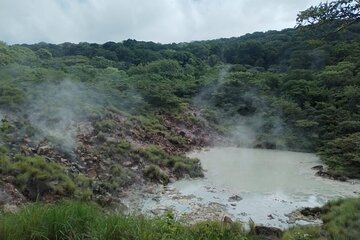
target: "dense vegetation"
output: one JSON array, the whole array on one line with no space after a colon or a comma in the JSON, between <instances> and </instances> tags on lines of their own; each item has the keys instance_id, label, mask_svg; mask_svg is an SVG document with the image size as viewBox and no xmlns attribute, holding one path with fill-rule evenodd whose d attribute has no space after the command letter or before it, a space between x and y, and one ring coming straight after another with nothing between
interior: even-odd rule
<instances>
[{"instance_id":1,"label":"dense vegetation","mask_svg":"<svg viewBox=\"0 0 360 240\"><path fill-rule=\"evenodd\" d=\"M347 200L341 200L330 202L323 207L321 217L324 223L323 226L309 226L297 227L290 229L284 234L283 239L288 240L310 240L315 239L319 240L332 239L342 240L349 239L358 239L360 235L360 199L349 199Z\"/></svg>"},{"instance_id":2,"label":"dense vegetation","mask_svg":"<svg viewBox=\"0 0 360 240\"><path fill-rule=\"evenodd\" d=\"M164 127L164 118L169 117L187 123L194 123L198 126L210 125L213 130L225 136L230 136L239 145L318 152L334 173L359 178L359 130L360 46L359 41L360 25L356 23L340 31L335 31L331 22L319 26L316 31L290 29L250 34L237 38L177 44L160 44L127 40L121 43L108 42L102 45L85 43L76 44L66 43L58 45L43 43L28 45L0 46L0 106L2 115L19 112L31 125L12 126L6 117L2 118L1 130L4 142L12 141L6 133L21 128L20 134L33 136L45 126L56 126L63 116L71 113L72 120L97 119L100 136L106 129L111 130L115 122L106 118L107 112L119 112L132 116L145 131L161 135L177 148L182 147L186 150L186 138L169 127ZM75 102L70 113L66 112L59 116L53 112L70 102ZM55 92L60 89L72 96L68 102L63 102L67 95ZM154 139L150 144L159 144ZM48 100L55 95L55 100Z\"/></svg>"},{"instance_id":3,"label":"dense vegetation","mask_svg":"<svg viewBox=\"0 0 360 240\"><path fill-rule=\"evenodd\" d=\"M0 218L0 238L4 240L25 240L29 239L33 240L44 239L87 239L91 240L142 239L153 240L164 239L205 240L209 239L240 240L262 239L261 237L246 233L240 223L232 223L226 224L210 221L201 223L191 226L187 226L179 222L169 213L162 218L152 219L146 219L142 217L133 217L114 214L106 214L97 207L90 204L75 202L65 202L55 205L47 205L33 204L28 206L17 213Z\"/></svg>"},{"instance_id":4,"label":"dense vegetation","mask_svg":"<svg viewBox=\"0 0 360 240\"><path fill-rule=\"evenodd\" d=\"M253 229L245 231L242 225L238 222L230 223L224 223L209 221L189 226L175 219L172 213L167 213L164 217L152 219L147 219L142 217L126 216L114 213L107 214L97 206L88 203L74 202L62 202L55 205L44 205L37 203L28 205L15 214L7 214L0 218L0 238L5 240L46 239L147 239L236 239L248 240L255 239L264 239L260 236L256 236ZM322 210L321 217L324 222L324 226L305 226L292 228L284 232L282 239L287 240L338 239L339 240L346 239L353 240L358 239L359 234L360 214L360 199L349 199L331 202L324 206Z\"/></svg>"},{"instance_id":5,"label":"dense vegetation","mask_svg":"<svg viewBox=\"0 0 360 240\"><path fill-rule=\"evenodd\" d=\"M162 44L132 40L100 44L90 43L37 44L9 45L0 41L0 187L14 185L27 200L42 200L51 202L64 198L95 200L102 205L109 205L129 186L150 181L164 184L186 176L195 177L203 176L199 160L186 157L184 153L195 148L216 144L228 144L249 147L286 149L299 151L316 152L328 167L328 174L360 179L360 27L357 1L337 1L349 5L348 13L350 18L339 17L337 5L326 4L303 12L298 16L299 25L316 24L295 29L253 33L241 37L175 44ZM29 205L16 214L0 216L0 239L174 239L234 239L258 239L244 232L241 225L208 222L189 227L174 220L171 216L150 220L141 218L106 214L93 205L71 202L64 202L58 205ZM327 204L322 217L324 226L294 228L285 233L284 239L355 239L359 234L359 200L354 199ZM323 19L323 8L329 12L330 19Z\"/></svg>"}]
</instances>

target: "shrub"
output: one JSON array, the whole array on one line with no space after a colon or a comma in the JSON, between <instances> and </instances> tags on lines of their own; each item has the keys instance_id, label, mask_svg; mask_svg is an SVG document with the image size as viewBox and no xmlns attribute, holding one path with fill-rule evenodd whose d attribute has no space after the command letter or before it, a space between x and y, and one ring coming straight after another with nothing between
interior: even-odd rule
<instances>
[{"instance_id":1,"label":"shrub","mask_svg":"<svg viewBox=\"0 0 360 240\"><path fill-rule=\"evenodd\" d=\"M331 169L333 171L338 174L342 174L351 177L359 178L360 176L360 132L349 134L326 142L321 148L319 153L322 159Z\"/></svg>"},{"instance_id":2,"label":"shrub","mask_svg":"<svg viewBox=\"0 0 360 240\"><path fill-rule=\"evenodd\" d=\"M144 170L144 175L154 181L160 182L166 184L169 182L169 178L168 175L157 166L152 164L153 165L146 166Z\"/></svg>"},{"instance_id":3,"label":"shrub","mask_svg":"<svg viewBox=\"0 0 360 240\"><path fill-rule=\"evenodd\" d=\"M1 95L0 101L0 105L1 107L10 108L14 108L18 106L22 103L23 103L25 99L25 95L23 91L16 87L11 85L6 85L2 83L0 87L0 97Z\"/></svg>"},{"instance_id":4,"label":"shrub","mask_svg":"<svg viewBox=\"0 0 360 240\"><path fill-rule=\"evenodd\" d=\"M15 185L26 195L31 199L35 200L36 198L41 197L46 193L52 193L62 195L73 195L76 189L76 185L69 175L66 174L63 166L53 162L48 162L43 158L39 156L33 157L27 157L19 155L15 156L15 158L10 160L6 155L0 153L0 164L1 166L0 173L4 174L13 175L15 178Z\"/></svg>"},{"instance_id":5,"label":"shrub","mask_svg":"<svg viewBox=\"0 0 360 240\"><path fill-rule=\"evenodd\" d=\"M177 176L181 177L185 174L189 174L191 178L192 177L203 177L203 174L199 159L195 159L191 158L181 155L171 155L167 153L159 147L155 145L149 145L149 146L137 150L138 153L145 159L155 165L162 167L167 167L174 171Z\"/></svg>"},{"instance_id":6,"label":"shrub","mask_svg":"<svg viewBox=\"0 0 360 240\"><path fill-rule=\"evenodd\" d=\"M0 146L0 174L8 172L10 168L10 161L7 155L7 150L4 146Z\"/></svg>"}]
</instances>

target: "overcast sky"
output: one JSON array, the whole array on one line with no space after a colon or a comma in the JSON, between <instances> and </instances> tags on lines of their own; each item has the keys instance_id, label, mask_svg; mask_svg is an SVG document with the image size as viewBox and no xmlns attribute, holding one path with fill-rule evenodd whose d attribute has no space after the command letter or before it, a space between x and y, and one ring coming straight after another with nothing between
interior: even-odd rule
<instances>
[{"instance_id":1,"label":"overcast sky","mask_svg":"<svg viewBox=\"0 0 360 240\"><path fill-rule=\"evenodd\" d=\"M316 5L322 0L0 0L0 39L10 44L17 43L32 43L41 41L54 43L69 42L92 42L103 43L109 41L118 42L128 38L165 43L201 40L237 36L257 31L278 30L294 26L297 13L312 5Z\"/></svg>"}]
</instances>

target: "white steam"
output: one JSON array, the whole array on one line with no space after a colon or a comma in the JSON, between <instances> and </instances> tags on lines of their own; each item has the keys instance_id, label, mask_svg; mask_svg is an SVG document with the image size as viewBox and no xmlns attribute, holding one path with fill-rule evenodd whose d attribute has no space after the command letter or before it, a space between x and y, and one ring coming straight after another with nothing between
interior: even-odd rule
<instances>
[{"instance_id":1,"label":"white steam","mask_svg":"<svg viewBox=\"0 0 360 240\"><path fill-rule=\"evenodd\" d=\"M212 98L219 94L224 94L222 88L227 82L231 66L227 66L219 71L217 78L210 86L204 87L198 95L194 99L194 105L201 109L208 109L213 112L213 115L219 124L225 126L227 130L227 136L233 144L241 147L282 148L287 148L284 144L284 138L286 131L285 123L280 112L272 107L270 105L269 97L264 96L256 87L250 88L245 85L243 89L239 89L238 98L238 102L234 102L230 109L225 110L222 106L215 108L212 102Z\"/></svg>"},{"instance_id":2,"label":"white steam","mask_svg":"<svg viewBox=\"0 0 360 240\"><path fill-rule=\"evenodd\" d=\"M65 151L69 152L77 147L77 143L76 138L79 132L79 123L85 119L84 112L95 97L95 93L87 88L82 84L73 82L69 80L65 80L57 84L49 83L41 85L37 90L37 93L30 100L30 105L27 112L31 124L39 130L40 134L36 138L40 139L45 138L56 145L61 147Z\"/></svg>"}]
</instances>

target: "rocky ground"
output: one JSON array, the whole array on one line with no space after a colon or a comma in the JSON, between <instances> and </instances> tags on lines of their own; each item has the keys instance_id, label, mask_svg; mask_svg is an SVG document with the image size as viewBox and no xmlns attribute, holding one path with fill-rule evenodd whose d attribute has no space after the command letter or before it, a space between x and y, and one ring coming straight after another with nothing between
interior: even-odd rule
<instances>
[{"instance_id":1,"label":"rocky ground","mask_svg":"<svg viewBox=\"0 0 360 240\"><path fill-rule=\"evenodd\" d=\"M127 212L132 212L136 214L142 214L144 213L150 216L157 217L162 215L169 211L174 213L178 219L187 224L192 224L197 222L209 220L209 219L214 220L234 219L234 217L226 211L226 205L213 202L206 204L202 204L191 200L197 197L193 195L184 195L180 193L172 187L153 184L148 185L142 186L132 190L127 193L123 200L124 205L126 206ZM168 198L182 204L186 204L188 207L180 212L177 206L171 206L158 204L160 199Z\"/></svg>"},{"instance_id":2,"label":"rocky ground","mask_svg":"<svg viewBox=\"0 0 360 240\"><path fill-rule=\"evenodd\" d=\"M140 118L117 112L109 112L100 118L89 119L69 125L69 129L75 130L74 140L75 146L70 149L65 149L45 137L39 138L23 132L12 132L7 135L12 140L7 142L10 157L14 157L18 152L27 157L42 156L48 163L56 163L63 167L67 173L73 176L83 176L89 184L85 187L92 193L87 197L113 210L143 213L146 200L156 201L162 194L188 203L189 208L179 216L183 222L188 224L209 219L229 222L237 218L226 211L226 205L214 202L207 204L193 203L194 196L184 196L158 182L154 182L143 173L150 161L143 156L141 150L151 145L156 145L168 155L181 155L193 150L225 142L221 135L216 132L211 125L204 120L194 110L187 110L186 117L181 118L164 114L157 116L158 123L145 122ZM27 184L28 188L23 188L17 184L15 176L0 171L0 208L5 212L15 212L19 206L28 201L34 200L33 194L29 194L31 182ZM52 202L72 196L61 195L48 191L48 183L46 179L42 182L37 182L35 191L42 194L35 197L46 202ZM305 221L312 223L318 223L318 215L298 210L288 215L290 222ZM159 164L160 169L169 176L169 183L189 175L177 172L165 165ZM257 226L258 233L268 236L279 236L279 229ZM147 211L152 216L159 216L170 210L174 212L175 208L164 207L160 207ZM14 128L21 125L21 119L11 115L6 119ZM332 178L322 166L315 166L319 176ZM229 199L227 204L231 206L241 200L240 196L235 195ZM339 181L343 179L333 178ZM273 217L270 213L269 218Z\"/></svg>"},{"instance_id":3,"label":"rocky ground","mask_svg":"<svg viewBox=\"0 0 360 240\"><path fill-rule=\"evenodd\" d=\"M42 156L48 163L55 163L63 167L66 173L72 176L83 176L89 183L89 189L92 193L91 198L99 202L103 205L108 205L112 203L119 203L129 187L145 185L155 179L149 179L144 172L147 167L152 161L150 153L160 158L159 154L164 158L181 155L194 149L212 145L214 141L221 139L206 121L199 120L197 113L192 110L187 110L182 117L172 116L164 114L156 116L156 119L152 122L120 112L108 112L102 116L82 121L69 123L62 134L68 136L67 130L72 133L73 148L67 148L50 138L17 130L26 124L26 119L12 114L6 115L6 123L10 126L10 130L2 134L0 138L8 148L10 158L14 158L19 153L27 157ZM18 205L28 200L33 200L28 193L30 189L20 189L14 176L0 171L0 205ZM37 184L39 199L50 202L65 197L47 192L47 183L45 178L43 183ZM171 182L187 174L184 170L175 170L161 163L154 163L159 165L159 170L167 175ZM146 147L156 145L157 152L153 153Z\"/></svg>"}]
</instances>

